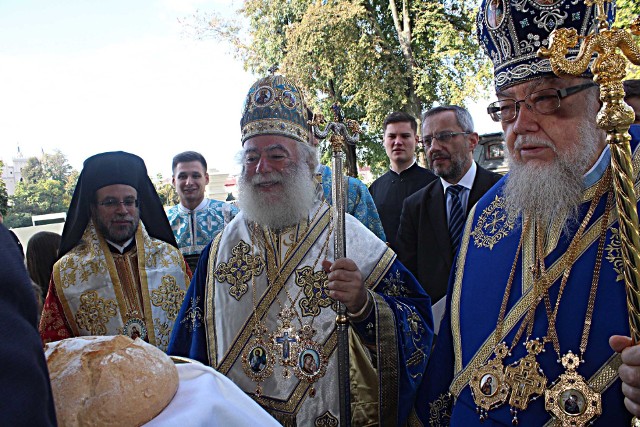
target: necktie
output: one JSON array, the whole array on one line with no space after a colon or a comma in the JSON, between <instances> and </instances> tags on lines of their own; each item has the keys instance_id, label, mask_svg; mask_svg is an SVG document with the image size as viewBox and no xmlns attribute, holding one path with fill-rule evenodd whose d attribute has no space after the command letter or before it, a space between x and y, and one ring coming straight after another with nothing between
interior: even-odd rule
<instances>
[{"instance_id":1,"label":"necktie","mask_svg":"<svg viewBox=\"0 0 640 427\"><path fill-rule=\"evenodd\" d=\"M455 254L459 246L464 224L465 216L459 194L465 188L459 185L452 185L447 188L447 193L450 197L452 202L449 217L449 223L448 225L453 254Z\"/></svg>"}]
</instances>

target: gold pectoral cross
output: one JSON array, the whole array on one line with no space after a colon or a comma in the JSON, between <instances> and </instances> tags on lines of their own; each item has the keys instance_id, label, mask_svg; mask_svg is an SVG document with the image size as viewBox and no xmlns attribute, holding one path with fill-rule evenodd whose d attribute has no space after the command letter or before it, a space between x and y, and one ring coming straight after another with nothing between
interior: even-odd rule
<instances>
[{"instance_id":1,"label":"gold pectoral cross","mask_svg":"<svg viewBox=\"0 0 640 427\"><path fill-rule=\"evenodd\" d=\"M505 381L510 385L511 391L509 402L511 407L523 410L527 408L529 402L533 396L541 395L545 390L547 379L542 372L535 356L542 350L542 344L537 340L533 340L526 343L528 354L514 365L507 367L505 371Z\"/></svg>"}]
</instances>

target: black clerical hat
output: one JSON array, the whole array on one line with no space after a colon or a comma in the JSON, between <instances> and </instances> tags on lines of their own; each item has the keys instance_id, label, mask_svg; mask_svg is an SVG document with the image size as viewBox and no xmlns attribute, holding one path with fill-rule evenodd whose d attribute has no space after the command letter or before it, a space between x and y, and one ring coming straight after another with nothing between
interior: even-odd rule
<instances>
[{"instance_id":1,"label":"black clerical hat","mask_svg":"<svg viewBox=\"0 0 640 427\"><path fill-rule=\"evenodd\" d=\"M175 239L159 197L148 175L144 161L134 154L118 151L97 154L86 159L76 185L63 231L58 257L62 257L78 244L85 230L91 215L90 206L97 190L108 185L121 184L128 185L136 189L140 212L140 218L150 236L159 239L177 247Z\"/></svg>"}]
</instances>

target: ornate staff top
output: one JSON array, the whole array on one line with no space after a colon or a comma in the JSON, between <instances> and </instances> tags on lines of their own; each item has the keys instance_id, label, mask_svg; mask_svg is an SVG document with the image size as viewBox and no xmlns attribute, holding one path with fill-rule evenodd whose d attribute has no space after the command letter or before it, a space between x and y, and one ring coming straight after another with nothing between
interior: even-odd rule
<instances>
[{"instance_id":1,"label":"ornate staff top","mask_svg":"<svg viewBox=\"0 0 640 427\"><path fill-rule=\"evenodd\" d=\"M612 27L605 12L605 3L611 3L611 0L585 0L584 4L590 7L595 5L597 24L593 32L585 36L579 36L574 28L558 28L551 33L549 47L539 49L538 55L549 59L553 72L559 76L574 76L581 75L592 61L592 56L596 55L591 67L595 82L600 85L600 99L603 105L597 117L598 126L607 131L607 141L610 145L612 153L611 159L617 208L620 219L620 225L625 284L627 295L631 335L636 343L640 338L640 238L633 171L631 157L629 128L634 120L633 110L624 101L624 90L622 82L626 74L627 61L640 66L640 52L631 35L640 35L640 16L633 21L629 31ZM578 41L582 41L578 54L574 59L566 59L568 50L577 46Z\"/></svg>"},{"instance_id":2,"label":"ornate staff top","mask_svg":"<svg viewBox=\"0 0 640 427\"><path fill-rule=\"evenodd\" d=\"M338 103L334 103L331 108L334 116L334 121L327 123L323 114L314 114L312 119L308 122L312 127L314 136L319 139L325 139L328 137L334 152L342 150L345 143L354 145L359 141L360 125L354 120L344 118L344 114ZM324 129L320 129L320 126L325 124Z\"/></svg>"},{"instance_id":3,"label":"ornate staff top","mask_svg":"<svg viewBox=\"0 0 640 427\"><path fill-rule=\"evenodd\" d=\"M626 132L634 120L633 109L624 102L624 90L622 82L626 74L627 59L636 65L640 65L640 51L633 39L632 35L640 35L640 16L635 19L630 27L630 32L624 29L612 28L605 12L604 4L612 0L584 0L587 6L595 5L597 25L594 32L584 37L579 36L574 28L558 28L551 33L549 48L539 48L538 56L549 58L554 74L563 77L581 75L588 68L594 54L597 55L591 67L595 82L599 84L601 93L600 99L603 103L603 107L598 115L598 126L605 130L617 130L621 132ZM569 49L575 47L582 40L578 55L573 59L566 58Z\"/></svg>"}]
</instances>

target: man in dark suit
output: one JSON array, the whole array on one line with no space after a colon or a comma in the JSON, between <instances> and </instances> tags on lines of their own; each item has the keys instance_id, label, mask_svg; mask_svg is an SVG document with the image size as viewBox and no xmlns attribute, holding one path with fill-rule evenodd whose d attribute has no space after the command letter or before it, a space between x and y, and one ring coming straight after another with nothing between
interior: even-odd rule
<instances>
[{"instance_id":1,"label":"man in dark suit","mask_svg":"<svg viewBox=\"0 0 640 427\"><path fill-rule=\"evenodd\" d=\"M429 110L423 116L423 138L432 169L439 178L405 199L403 206L397 238L397 252L400 260L416 277L430 296L434 304L446 295L449 275L466 217L473 206L489 188L500 179L501 175L483 169L473 161L473 152L479 141L479 136L473 129L473 121L468 111L458 106L440 106Z\"/></svg>"}]
</instances>

